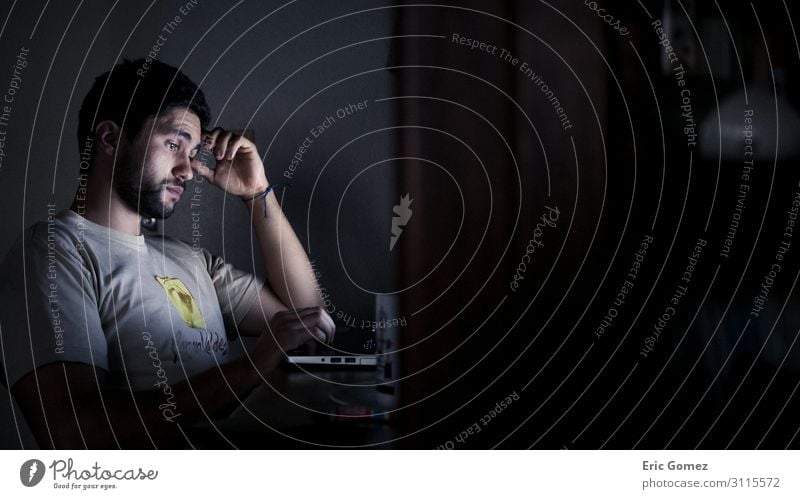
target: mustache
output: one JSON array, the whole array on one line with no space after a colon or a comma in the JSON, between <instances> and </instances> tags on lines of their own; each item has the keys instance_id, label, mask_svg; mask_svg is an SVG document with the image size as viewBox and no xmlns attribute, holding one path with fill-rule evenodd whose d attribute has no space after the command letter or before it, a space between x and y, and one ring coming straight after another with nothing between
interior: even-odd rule
<instances>
[{"instance_id":1,"label":"mustache","mask_svg":"<svg viewBox=\"0 0 800 499\"><path fill-rule=\"evenodd\" d=\"M186 182L164 180L149 189L143 185L140 193L159 193L168 187L181 187L186 192Z\"/></svg>"},{"instance_id":2,"label":"mustache","mask_svg":"<svg viewBox=\"0 0 800 499\"><path fill-rule=\"evenodd\" d=\"M159 183L153 191L160 191L169 187L181 187L185 192L186 188L186 182L164 180Z\"/></svg>"}]
</instances>

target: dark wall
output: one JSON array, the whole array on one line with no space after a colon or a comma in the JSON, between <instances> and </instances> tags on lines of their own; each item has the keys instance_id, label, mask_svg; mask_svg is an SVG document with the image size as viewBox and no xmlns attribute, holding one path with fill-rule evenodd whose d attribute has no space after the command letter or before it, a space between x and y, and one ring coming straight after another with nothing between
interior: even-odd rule
<instances>
[{"instance_id":1,"label":"dark wall","mask_svg":"<svg viewBox=\"0 0 800 499\"><path fill-rule=\"evenodd\" d=\"M796 76L800 55L793 41L796 11L780 2L524 2L458 2L434 8L408 8L400 16L402 31L443 33L448 42L408 40L400 52L403 63L436 66L404 71L398 78L398 94L435 95L437 102L415 101L398 110L399 119L467 137L480 160L462 145L424 129L399 136L398 147L414 156L437 157L448 163L468 201L465 230L456 233L460 207L454 195L444 205L436 195L451 189L448 179L411 168L400 189L416 192L426 214L411 231L415 248L429 248L429 253L409 252L403 262L406 276L420 275L453 238L457 241L445 268L403 298L410 320L404 362L407 431L416 445L447 448L520 447L552 448L773 447L796 446L796 381L798 371L797 254L780 253L790 226L798 190ZM488 51L452 42L452 33L512 51L519 59L517 66ZM547 84L565 108L573 126L565 130L541 85ZM753 111L753 157L745 155L745 110ZM554 205L562 211L555 226L536 225ZM542 78L533 80L519 70L524 61ZM500 132L458 104L471 106L496 126ZM726 239L734 221L738 229L732 243ZM754 159L754 168L743 178L747 159ZM742 205L738 196L744 182L748 191ZM782 271L770 275L777 261Z\"/></svg>"}]
</instances>

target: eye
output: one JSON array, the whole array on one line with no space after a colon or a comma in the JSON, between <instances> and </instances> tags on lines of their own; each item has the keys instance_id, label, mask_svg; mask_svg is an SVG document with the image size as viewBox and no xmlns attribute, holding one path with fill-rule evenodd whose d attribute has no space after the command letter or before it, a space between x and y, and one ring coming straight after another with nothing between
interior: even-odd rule
<instances>
[{"instance_id":1,"label":"eye","mask_svg":"<svg viewBox=\"0 0 800 499\"><path fill-rule=\"evenodd\" d=\"M168 149L172 152L176 152L179 150L179 146L177 143L173 142L168 142L167 145Z\"/></svg>"}]
</instances>

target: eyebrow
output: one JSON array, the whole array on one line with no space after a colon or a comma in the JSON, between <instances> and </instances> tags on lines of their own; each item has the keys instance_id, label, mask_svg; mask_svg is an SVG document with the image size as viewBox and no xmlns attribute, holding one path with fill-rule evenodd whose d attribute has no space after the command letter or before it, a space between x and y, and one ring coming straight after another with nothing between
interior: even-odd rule
<instances>
[{"instance_id":1,"label":"eyebrow","mask_svg":"<svg viewBox=\"0 0 800 499\"><path fill-rule=\"evenodd\" d=\"M169 131L186 140L191 143L192 142L192 138L191 134L180 128L171 128Z\"/></svg>"}]
</instances>

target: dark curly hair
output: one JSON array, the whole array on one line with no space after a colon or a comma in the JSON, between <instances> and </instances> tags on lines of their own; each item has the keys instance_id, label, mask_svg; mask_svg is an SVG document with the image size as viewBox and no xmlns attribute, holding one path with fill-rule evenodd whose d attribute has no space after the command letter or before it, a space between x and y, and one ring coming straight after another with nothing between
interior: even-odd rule
<instances>
[{"instance_id":1,"label":"dark curly hair","mask_svg":"<svg viewBox=\"0 0 800 499\"><path fill-rule=\"evenodd\" d=\"M89 136L93 138L94 124L107 120L111 120L123 128L123 132L130 138L136 137L141 130L143 124L148 118L162 115L175 107L187 108L199 117L203 129L210 123L211 114L203 93L195 83L178 69L154 59L139 59L124 61L98 77L84 99L79 113L78 134L79 150L83 149Z\"/></svg>"}]
</instances>

